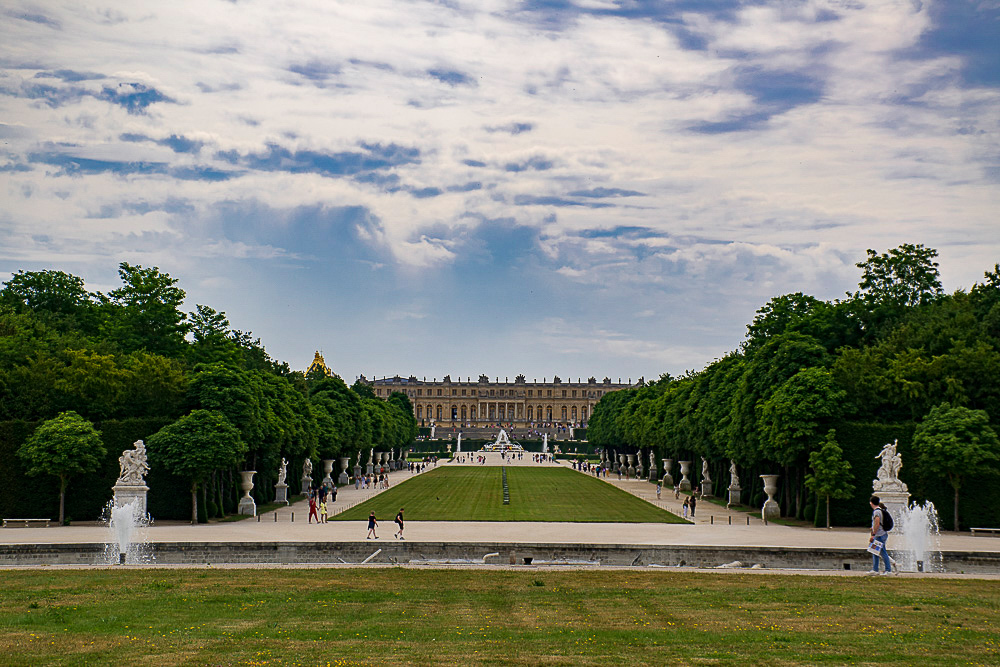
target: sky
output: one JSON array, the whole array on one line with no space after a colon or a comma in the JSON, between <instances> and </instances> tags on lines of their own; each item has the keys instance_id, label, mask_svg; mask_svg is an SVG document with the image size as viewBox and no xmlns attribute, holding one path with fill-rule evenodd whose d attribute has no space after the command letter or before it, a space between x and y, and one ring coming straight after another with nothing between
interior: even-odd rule
<instances>
[{"instance_id":1,"label":"sky","mask_svg":"<svg viewBox=\"0 0 1000 667\"><path fill-rule=\"evenodd\" d=\"M233 327L259 336L272 357L304 370L317 349L340 376L492 377L634 379L697 370L739 346L756 311L771 297L799 291L830 301L856 290L865 253L917 242L936 249L945 290L968 289L1000 260L1000 8L998 0L821 0L783 1L683 0L364 0L4 1L0 12L0 282L19 270L57 269L81 276L92 291L115 289L119 262L158 267L180 281L190 312L200 303L226 312Z\"/></svg>"}]
</instances>

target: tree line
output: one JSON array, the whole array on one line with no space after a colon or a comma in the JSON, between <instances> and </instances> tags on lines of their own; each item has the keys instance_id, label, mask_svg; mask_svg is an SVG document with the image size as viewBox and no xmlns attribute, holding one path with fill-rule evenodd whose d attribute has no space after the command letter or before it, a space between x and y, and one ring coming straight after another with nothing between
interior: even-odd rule
<instances>
[{"instance_id":1,"label":"tree line","mask_svg":"<svg viewBox=\"0 0 1000 667\"><path fill-rule=\"evenodd\" d=\"M84 279L58 270L18 271L0 289L0 421L53 422L47 450L39 438L49 430L39 428L33 441L21 448L29 471L59 475L79 471L68 459L60 429L80 434L80 424L139 418L161 418L170 422L146 441L151 466L167 467L190 480L194 498L203 497L203 514L222 514L232 496L234 473L240 469L260 471L255 493L267 501L267 484L274 481L282 457L300 470L304 461L358 456L359 452L409 447L418 432L409 399L397 391L384 402L362 381L349 386L337 375L314 371L307 375L271 358L257 337L232 328L224 312L199 304L192 313L181 310L186 295L175 279L158 269L123 263L119 266L120 287L107 293L87 291ZM79 437L78 459L90 462L95 445L92 438ZM289 474L289 482L297 483L297 475Z\"/></svg>"},{"instance_id":2,"label":"tree line","mask_svg":"<svg viewBox=\"0 0 1000 667\"><path fill-rule=\"evenodd\" d=\"M698 371L674 377L667 374L640 387L608 394L597 404L587 430L591 444L620 449L650 449L667 459L705 457L712 462L713 480L728 480L729 458L749 472L782 474L781 501L783 515L812 520L824 500L868 487L868 471L843 466L847 443L838 443L837 434L860 425L903 426L898 433L911 435L907 462L927 488L946 483L954 490L953 526L958 527L959 492L966 480L997 474L1000 450L995 430L1000 421L1000 264L969 289L947 294L942 291L935 250L922 245L904 244L883 254L868 249L866 259L855 265L862 270L858 290L828 302L799 292L772 298L758 310L740 347Z\"/></svg>"}]
</instances>

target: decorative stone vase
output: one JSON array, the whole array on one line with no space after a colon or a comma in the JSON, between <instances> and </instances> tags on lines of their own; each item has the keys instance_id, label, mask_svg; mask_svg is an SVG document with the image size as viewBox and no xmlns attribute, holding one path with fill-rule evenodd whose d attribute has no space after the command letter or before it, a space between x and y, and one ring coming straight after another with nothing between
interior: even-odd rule
<instances>
[{"instance_id":1,"label":"decorative stone vase","mask_svg":"<svg viewBox=\"0 0 1000 667\"><path fill-rule=\"evenodd\" d=\"M635 461L636 457L633 453L626 456L628 461L627 473L627 477L631 479L635 476Z\"/></svg>"},{"instance_id":2,"label":"decorative stone vase","mask_svg":"<svg viewBox=\"0 0 1000 667\"><path fill-rule=\"evenodd\" d=\"M341 457L339 460L339 464L341 468L341 472L338 479L338 483L341 487L347 485L350 481L349 476L347 471L349 466L350 459L347 457Z\"/></svg>"},{"instance_id":3,"label":"decorative stone vase","mask_svg":"<svg viewBox=\"0 0 1000 667\"><path fill-rule=\"evenodd\" d=\"M777 490L777 482L779 475L773 474L771 475L760 475L764 485L764 490L767 497L762 509L762 518L767 521L776 519L780 517L780 507L773 497Z\"/></svg>"},{"instance_id":4,"label":"decorative stone vase","mask_svg":"<svg viewBox=\"0 0 1000 667\"><path fill-rule=\"evenodd\" d=\"M635 475L637 479L642 479L644 475L644 470L642 462L643 457L640 449L640 453L636 456Z\"/></svg>"},{"instance_id":5,"label":"decorative stone vase","mask_svg":"<svg viewBox=\"0 0 1000 667\"><path fill-rule=\"evenodd\" d=\"M324 476L321 482L321 485L325 485L328 490L333 487L332 473L335 459L329 459L327 460L323 460L324 472Z\"/></svg>"},{"instance_id":6,"label":"decorative stone vase","mask_svg":"<svg viewBox=\"0 0 1000 667\"><path fill-rule=\"evenodd\" d=\"M691 482L688 475L690 469L691 461L679 461L679 466L680 464L682 478L679 484L679 488L681 492L690 492L692 488Z\"/></svg>"},{"instance_id":7,"label":"decorative stone vase","mask_svg":"<svg viewBox=\"0 0 1000 667\"><path fill-rule=\"evenodd\" d=\"M662 459L664 472L662 483L665 488L672 488L674 484L674 481L671 473L673 460L668 458L666 459Z\"/></svg>"},{"instance_id":8,"label":"decorative stone vase","mask_svg":"<svg viewBox=\"0 0 1000 667\"><path fill-rule=\"evenodd\" d=\"M613 465L612 466L612 472L617 473L620 471L620 461L621 455L613 455L612 458Z\"/></svg>"},{"instance_id":9,"label":"decorative stone vase","mask_svg":"<svg viewBox=\"0 0 1000 667\"><path fill-rule=\"evenodd\" d=\"M240 471L241 478L241 488L244 492L244 496L240 500L238 508L238 513L242 515L256 516L256 506L254 501L249 492L254 488L253 477L257 471Z\"/></svg>"}]
</instances>

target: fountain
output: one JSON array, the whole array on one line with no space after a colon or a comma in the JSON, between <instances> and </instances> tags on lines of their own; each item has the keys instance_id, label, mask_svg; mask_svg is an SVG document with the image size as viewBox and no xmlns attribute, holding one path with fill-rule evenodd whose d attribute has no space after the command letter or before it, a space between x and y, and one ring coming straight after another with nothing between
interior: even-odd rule
<instances>
[{"instance_id":1,"label":"fountain","mask_svg":"<svg viewBox=\"0 0 1000 667\"><path fill-rule=\"evenodd\" d=\"M523 451L523 448L520 444L510 441L505 429L501 429L495 441L491 443L487 443L480 451L491 452L498 451L502 452L507 451Z\"/></svg>"},{"instance_id":2,"label":"fountain","mask_svg":"<svg viewBox=\"0 0 1000 667\"><path fill-rule=\"evenodd\" d=\"M891 535L902 544L890 550L897 570L912 572L944 572L940 541L937 513L932 502L928 501L922 505L912 504L897 517Z\"/></svg>"},{"instance_id":3,"label":"fountain","mask_svg":"<svg viewBox=\"0 0 1000 667\"><path fill-rule=\"evenodd\" d=\"M109 539L105 547L105 559L108 564L146 564L155 561L145 528L152 524L151 518L144 512L139 499L135 499L124 505L117 505L114 500L108 502L101 519L107 524L109 531Z\"/></svg>"}]
</instances>

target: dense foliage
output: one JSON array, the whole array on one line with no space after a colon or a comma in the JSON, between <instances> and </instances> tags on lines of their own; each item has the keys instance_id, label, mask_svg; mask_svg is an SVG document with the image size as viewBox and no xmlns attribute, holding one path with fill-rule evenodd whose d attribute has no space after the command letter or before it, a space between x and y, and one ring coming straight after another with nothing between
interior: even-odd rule
<instances>
[{"instance_id":1,"label":"dense foliage","mask_svg":"<svg viewBox=\"0 0 1000 667\"><path fill-rule=\"evenodd\" d=\"M118 267L122 286L105 294L87 291L84 279L58 270L18 271L0 288L0 421L28 425L0 431L29 437L37 424L69 410L96 424L122 422L172 425L195 411L209 411L234 429L239 438L230 442L231 463L220 463L202 475L185 475L186 482L153 458L150 477L179 486L195 479L206 502L200 504L210 517L235 509L237 469L258 470L253 494L260 503L270 500L282 457L290 461L288 481L296 492L304 459L319 460L410 446L417 432L409 401L403 394L382 402L369 392L362 397L339 377L319 373L308 377L271 358L251 333L233 330L224 312L199 304L188 314L181 310L186 295L177 280L157 269L123 263ZM181 518L180 509L161 504L160 518ZM114 478L109 478L105 492L109 499ZM58 466L50 466L53 476L63 475ZM155 487L149 501L156 506ZM136 437L153 437L155 430Z\"/></svg>"},{"instance_id":2,"label":"dense foliage","mask_svg":"<svg viewBox=\"0 0 1000 667\"><path fill-rule=\"evenodd\" d=\"M739 465L745 495L758 507L761 497L759 473L781 473L780 501L784 515L816 520L827 497L843 497L852 486L856 489L848 501L861 509L847 521L864 520L867 505L862 497L871 490L866 471L876 472L873 458L885 440L872 451L879 438L898 439L907 467L904 477L915 496L951 503L951 494L941 494L944 487L955 487L955 516L942 516L945 525L957 523L958 485L976 488L977 499L969 501L974 514L982 503L994 507L1000 498L984 501L986 495L998 493L987 481L996 468L998 452L990 436L1000 423L1000 265L985 273L984 281L949 295L942 292L933 248L906 244L881 255L869 249L866 260L857 264L862 273L858 291L830 303L799 293L775 297L759 309L740 348L700 370L677 378L666 376L641 388L609 394L597 405L589 425L590 444L624 452L648 447L664 458L692 460L706 456L718 490L728 483L729 458ZM839 484L805 484L812 454L820 450L829 430L834 429L851 473L834 475ZM960 471L938 451L963 452L974 448L976 457L966 456ZM970 412L947 419L932 411L943 402ZM935 422L935 428L917 427L924 419ZM910 447L915 427L919 436L912 452ZM701 465L692 466L696 485ZM975 448L968 441L974 429L976 434ZM947 430L953 444L942 442Z\"/></svg>"}]
</instances>

